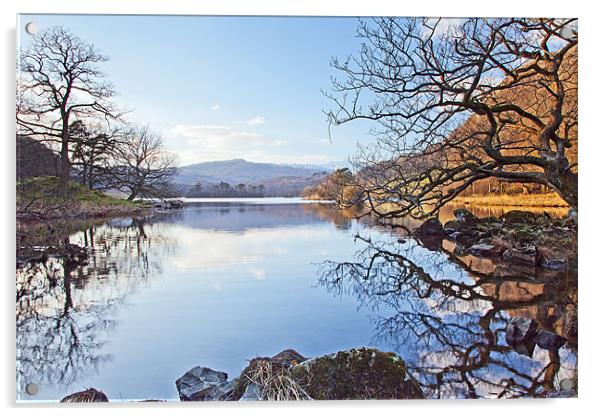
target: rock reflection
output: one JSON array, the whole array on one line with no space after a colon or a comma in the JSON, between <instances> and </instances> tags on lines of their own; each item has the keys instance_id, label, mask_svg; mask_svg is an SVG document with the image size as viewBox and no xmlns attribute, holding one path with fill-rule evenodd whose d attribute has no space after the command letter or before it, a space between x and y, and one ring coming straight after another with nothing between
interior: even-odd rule
<instances>
[{"instance_id":1,"label":"rock reflection","mask_svg":"<svg viewBox=\"0 0 602 416\"><path fill-rule=\"evenodd\" d=\"M73 223L67 229L54 224L52 238L45 241L46 252L38 246L20 247L22 253L38 253L37 257L22 261L17 270L16 327L17 351L17 389L21 392L27 383L34 382L43 386L62 387L71 385L90 371L98 371L100 366L112 357L102 349L118 322L115 317L116 306L124 304L128 295L147 282L149 275L160 272L163 256L175 248L175 242L163 235L161 226L154 224L157 220L126 219L107 222L103 225L80 223L85 228L69 237L73 230ZM58 250L56 244L62 244L62 250Z\"/></svg>"},{"instance_id":2,"label":"rock reflection","mask_svg":"<svg viewBox=\"0 0 602 416\"><path fill-rule=\"evenodd\" d=\"M539 273L493 265L474 264L470 256L459 256L441 244L424 245L413 239L383 242L356 236L364 245L350 262L326 262L322 265L319 282L334 294L352 293L361 304L374 312L374 342L380 345L389 345L406 356L412 364L411 371L433 398L460 397L539 397L555 394L561 378L576 378L577 332L576 324L577 281L576 272ZM569 342L558 352L536 349L533 357L525 357L508 346L504 339L506 324L515 315L537 320L542 327L567 338Z\"/></svg>"}]
</instances>

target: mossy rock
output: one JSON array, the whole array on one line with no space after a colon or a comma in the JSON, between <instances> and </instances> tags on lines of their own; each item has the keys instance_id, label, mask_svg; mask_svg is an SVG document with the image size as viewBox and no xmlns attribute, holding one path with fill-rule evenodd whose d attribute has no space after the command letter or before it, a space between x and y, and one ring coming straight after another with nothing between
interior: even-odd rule
<instances>
[{"instance_id":1,"label":"mossy rock","mask_svg":"<svg viewBox=\"0 0 602 416\"><path fill-rule=\"evenodd\" d=\"M291 368L291 373L294 378L314 400L352 400L375 399L416 399L425 398L418 384L408 376L404 361L394 353L387 353L367 348L347 350L308 360Z\"/></svg>"}]
</instances>

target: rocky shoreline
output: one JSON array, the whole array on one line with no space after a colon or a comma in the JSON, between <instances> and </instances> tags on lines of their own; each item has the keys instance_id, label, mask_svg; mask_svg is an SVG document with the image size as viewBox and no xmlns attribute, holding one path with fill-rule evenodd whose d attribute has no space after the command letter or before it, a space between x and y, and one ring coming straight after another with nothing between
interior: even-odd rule
<instances>
[{"instance_id":1,"label":"rocky shoreline","mask_svg":"<svg viewBox=\"0 0 602 416\"><path fill-rule=\"evenodd\" d=\"M466 209L458 209L454 211L454 219L442 224L438 219L432 218L427 220L413 232L414 236L424 243L426 247L439 245L443 239L455 243L454 254L461 256L466 255L488 258L495 262L502 262L509 265L556 270L564 270L570 267L577 267L577 216L572 211L566 218L554 219L544 215L538 215L525 211L511 211L498 218L494 217L478 218Z\"/></svg>"},{"instance_id":2,"label":"rocky shoreline","mask_svg":"<svg viewBox=\"0 0 602 416\"><path fill-rule=\"evenodd\" d=\"M175 383L181 401L247 401L270 400L356 400L423 399L425 396L420 386L410 375L402 358L391 352L384 352L371 348L355 348L309 359L292 349L285 350L271 357L258 357L251 360L238 377L228 381L227 373L200 366L194 367L177 379ZM91 388L62 398L61 402L109 402L108 397L101 391Z\"/></svg>"}]
</instances>

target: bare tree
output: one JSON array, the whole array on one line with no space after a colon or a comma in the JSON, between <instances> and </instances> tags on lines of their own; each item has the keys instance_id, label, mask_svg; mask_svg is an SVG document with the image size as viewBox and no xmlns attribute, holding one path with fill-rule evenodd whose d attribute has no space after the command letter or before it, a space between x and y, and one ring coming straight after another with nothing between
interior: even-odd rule
<instances>
[{"instance_id":1,"label":"bare tree","mask_svg":"<svg viewBox=\"0 0 602 416\"><path fill-rule=\"evenodd\" d=\"M18 134L56 143L60 147L61 167L61 184L64 190L69 179L70 169L70 161L69 157L71 140L69 129L70 124L77 119L97 118L114 119L120 115L109 99L115 94L112 85L104 80L104 74L98 69L98 64L109 60L91 44L87 43L61 27L55 26L47 29L34 36L32 44L19 52L19 74L16 118L18 127Z\"/></svg>"},{"instance_id":2,"label":"bare tree","mask_svg":"<svg viewBox=\"0 0 602 416\"><path fill-rule=\"evenodd\" d=\"M577 44L576 19L491 19L473 18L443 31L439 19L403 18L381 18L359 24L358 35L364 42L358 55L342 61L334 58L332 66L343 73L344 80L333 79L333 91L327 94L333 101L334 108L327 113L330 123L338 125L361 119L376 122L373 132L377 137L374 145L360 148L354 164L359 173L357 180L363 201L379 215L392 217L410 214L416 217L430 215L476 182L490 177L505 181L545 185L554 190L573 208L577 210ZM383 210L383 205L395 202L395 209Z\"/></svg>"},{"instance_id":3,"label":"bare tree","mask_svg":"<svg viewBox=\"0 0 602 416\"><path fill-rule=\"evenodd\" d=\"M109 129L104 126L99 124L85 123L79 120L70 125L70 137L73 143L71 155L71 164L77 172L78 180L90 189L106 189L111 187L111 171L113 168L113 159L120 143L123 138L123 132L116 128Z\"/></svg>"},{"instance_id":4,"label":"bare tree","mask_svg":"<svg viewBox=\"0 0 602 416\"><path fill-rule=\"evenodd\" d=\"M162 137L153 133L148 126L132 129L118 147L116 155L116 165L113 172L116 187L128 193L128 200L132 200L141 195L148 196L155 196L159 190L167 186L177 172L173 157L165 150Z\"/></svg>"},{"instance_id":5,"label":"bare tree","mask_svg":"<svg viewBox=\"0 0 602 416\"><path fill-rule=\"evenodd\" d=\"M577 328L560 325L565 318L560 311L577 307L577 275L574 271L545 273L534 276L532 271L506 265L493 265L489 271L470 260L442 247L432 252L416 240L400 242L377 241L357 234L355 239L360 245L352 260L347 262L327 261L321 265L319 283L338 296L343 293L355 296L361 306L372 312L375 325L373 343L404 350L408 355L408 370L422 386L428 397L446 398L455 397L491 397L493 392L499 397L542 397L556 390L554 382L562 364L557 351L548 351L547 355L522 354L505 343L503 334L511 317L528 313L548 331L559 332L568 339L566 353L577 354Z\"/></svg>"}]
</instances>

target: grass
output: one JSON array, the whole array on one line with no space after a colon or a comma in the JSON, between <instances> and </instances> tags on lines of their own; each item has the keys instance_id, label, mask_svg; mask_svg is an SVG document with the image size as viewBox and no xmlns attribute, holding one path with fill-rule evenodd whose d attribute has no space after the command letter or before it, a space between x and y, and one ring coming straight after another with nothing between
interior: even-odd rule
<instances>
[{"instance_id":1,"label":"grass","mask_svg":"<svg viewBox=\"0 0 602 416\"><path fill-rule=\"evenodd\" d=\"M255 383L258 387L260 392L260 396L262 400L278 401L285 401L312 400L311 398L301 385L292 377L287 367L276 364L269 360L260 360L255 367L251 370L246 375L251 383Z\"/></svg>"},{"instance_id":2,"label":"grass","mask_svg":"<svg viewBox=\"0 0 602 416\"><path fill-rule=\"evenodd\" d=\"M555 193L547 193L543 194L493 194L483 195L461 196L456 198L454 202L480 206L504 206L527 207L566 207L569 205Z\"/></svg>"},{"instance_id":3,"label":"grass","mask_svg":"<svg viewBox=\"0 0 602 416\"><path fill-rule=\"evenodd\" d=\"M81 217L103 217L127 214L145 208L145 203L116 198L110 196L98 190L92 190L74 181L69 182L66 191L62 192L60 187L58 178L46 176L31 178L17 183L17 219L28 220Z\"/></svg>"}]
</instances>

